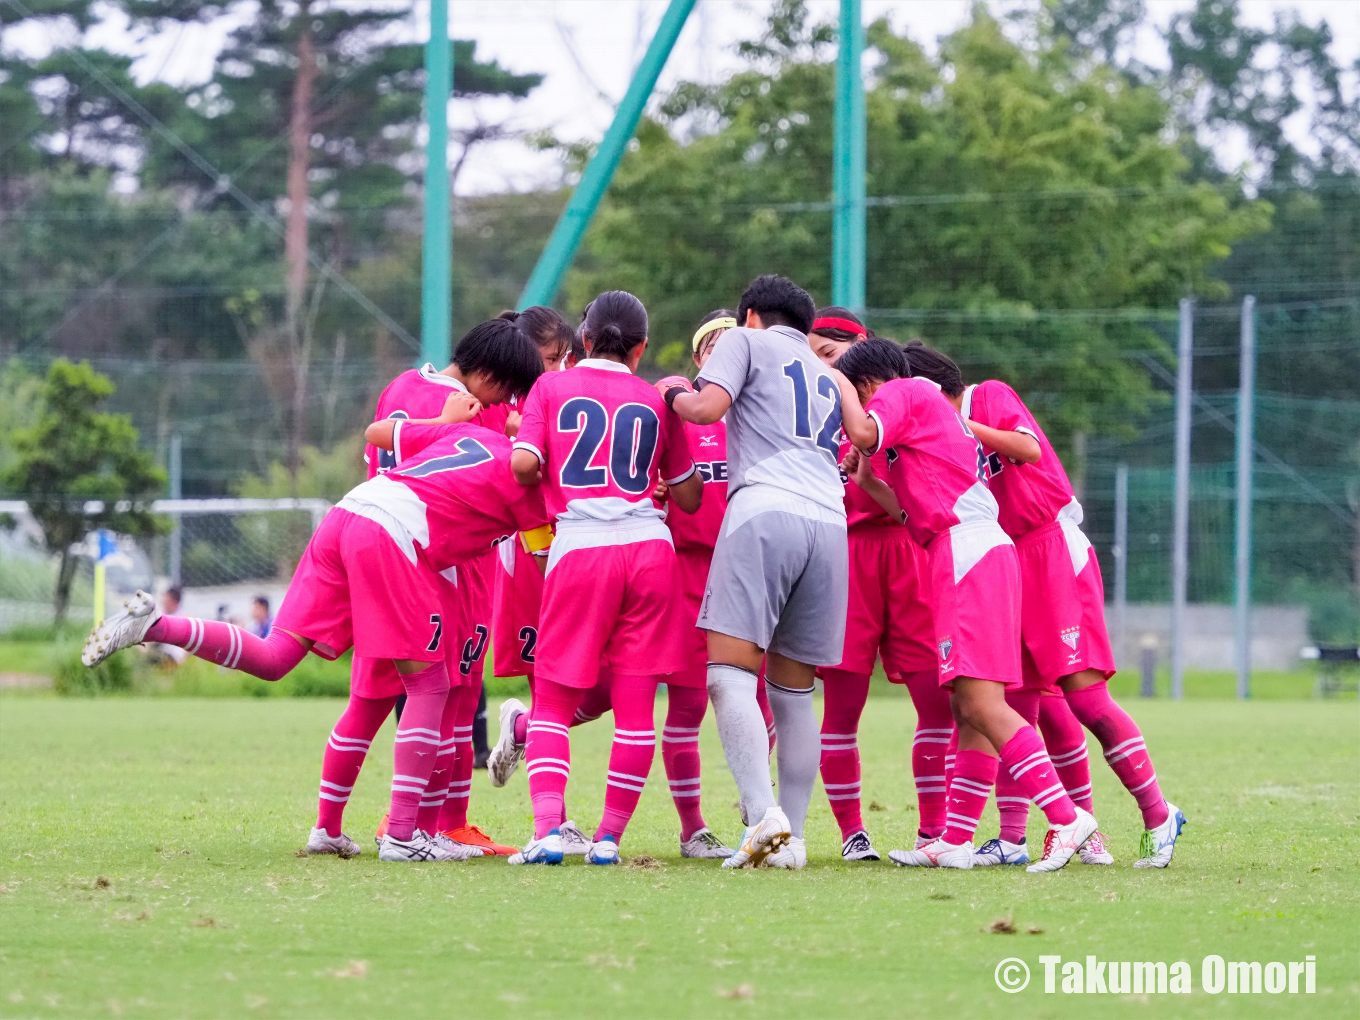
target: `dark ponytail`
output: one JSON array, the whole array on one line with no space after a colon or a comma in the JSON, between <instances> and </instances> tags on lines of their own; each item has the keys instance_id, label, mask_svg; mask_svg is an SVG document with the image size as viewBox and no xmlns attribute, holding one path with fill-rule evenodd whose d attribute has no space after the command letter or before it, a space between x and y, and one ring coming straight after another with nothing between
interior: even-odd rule
<instances>
[{"instance_id":1,"label":"dark ponytail","mask_svg":"<svg viewBox=\"0 0 1360 1020\"><path fill-rule=\"evenodd\" d=\"M959 366L946 355L919 342L908 343L904 353L912 376L919 376L936 382L948 397L957 397L965 390Z\"/></svg>"},{"instance_id":2,"label":"dark ponytail","mask_svg":"<svg viewBox=\"0 0 1360 1020\"><path fill-rule=\"evenodd\" d=\"M502 312L497 318L513 322L543 351L559 357L572 346L574 331L557 310L544 306L533 306L520 312L509 310Z\"/></svg>"},{"instance_id":3,"label":"dark ponytail","mask_svg":"<svg viewBox=\"0 0 1360 1020\"><path fill-rule=\"evenodd\" d=\"M600 295L587 307L582 328L583 340L590 342L592 356L623 359L648 337L648 318L645 308L638 298L626 291L609 291Z\"/></svg>"}]
</instances>

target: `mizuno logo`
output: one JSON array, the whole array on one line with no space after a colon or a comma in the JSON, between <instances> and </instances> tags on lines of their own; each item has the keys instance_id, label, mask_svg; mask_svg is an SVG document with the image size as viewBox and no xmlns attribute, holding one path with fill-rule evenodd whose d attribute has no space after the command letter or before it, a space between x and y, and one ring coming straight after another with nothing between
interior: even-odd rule
<instances>
[{"instance_id":1,"label":"mizuno logo","mask_svg":"<svg viewBox=\"0 0 1360 1020\"><path fill-rule=\"evenodd\" d=\"M699 445L702 447L718 446L717 438L716 436L701 436Z\"/></svg>"}]
</instances>

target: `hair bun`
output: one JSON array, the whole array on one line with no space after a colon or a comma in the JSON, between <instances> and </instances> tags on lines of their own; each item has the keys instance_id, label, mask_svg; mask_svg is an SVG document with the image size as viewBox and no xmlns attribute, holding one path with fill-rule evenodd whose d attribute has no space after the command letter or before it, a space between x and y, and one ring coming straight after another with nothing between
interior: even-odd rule
<instances>
[{"instance_id":1,"label":"hair bun","mask_svg":"<svg viewBox=\"0 0 1360 1020\"><path fill-rule=\"evenodd\" d=\"M618 325L614 323L607 323L601 330L601 339L611 342L621 342L623 338L622 332Z\"/></svg>"},{"instance_id":2,"label":"hair bun","mask_svg":"<svg viewBox=\"0 0 1360 1020\"><path fill-rule=\"evenodd\" d=\"M512 309L502 311L496 318L512 322L516 322L522 313L519 312Z\"/></svg>"}]
</instances>

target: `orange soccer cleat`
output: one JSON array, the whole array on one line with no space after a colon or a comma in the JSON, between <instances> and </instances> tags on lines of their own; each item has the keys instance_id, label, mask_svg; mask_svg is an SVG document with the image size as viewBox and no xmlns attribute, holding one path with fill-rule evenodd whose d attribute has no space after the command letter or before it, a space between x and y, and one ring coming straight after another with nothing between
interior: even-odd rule
<instances>
[{"instance_id":1,"label":"orange soccer cleat","mask_svg":"<svg viewBox=\"0 0 1360 1020\"><path fill-rule=\"evenodd\" d=\"M460 828L442 831L441 834L458 843L479 848L487 855L497 855L508 856L519 852L520 848L497 843L490 838L479 826L469 824Z\"/></svg>"},{"instance_id":2,"label":"orange soccer cleat","mask_svg":"<svg viewBox=\"0 0 1360 1020\"><path fill-rule=\"evenodd\" d=\"M377 827L375 834L375 842L380 844L387 832L388 826L388 813L384 813Z\"/></svg>"}]
</instances>

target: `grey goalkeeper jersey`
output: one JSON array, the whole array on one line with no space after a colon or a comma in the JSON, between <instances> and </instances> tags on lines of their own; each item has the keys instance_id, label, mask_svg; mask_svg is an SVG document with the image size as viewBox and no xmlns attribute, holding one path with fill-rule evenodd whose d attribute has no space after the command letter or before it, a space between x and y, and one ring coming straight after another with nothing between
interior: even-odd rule
<instances>
[{"instance_id":1,"label":"grey goalkeeper jersey","mask_svg":"<svg viewBox=\"0 0 1360 1020\"><path fill-rule=\"evenodd\" d=\"M787 492L794 513L798 502L809 502L844 518L844 489L838 466L841 420L840 393L834 377L810 349L805 335L790 327L777 325L767 329L730 328L720 338L696 381L697 386L718 385L732 396L732 405L726 417L729 500L735 500L741 490L753 486L768 486Z\"/></svg>"}]
</instances>

